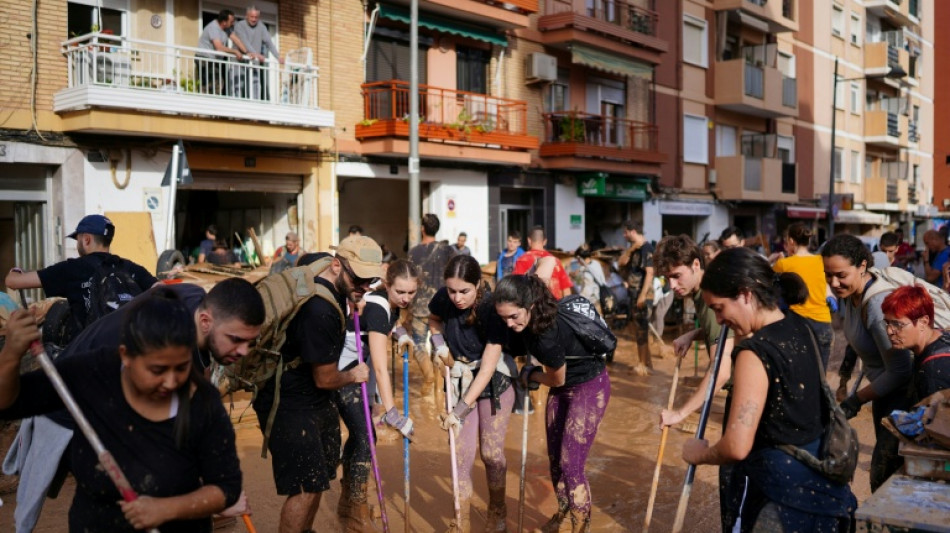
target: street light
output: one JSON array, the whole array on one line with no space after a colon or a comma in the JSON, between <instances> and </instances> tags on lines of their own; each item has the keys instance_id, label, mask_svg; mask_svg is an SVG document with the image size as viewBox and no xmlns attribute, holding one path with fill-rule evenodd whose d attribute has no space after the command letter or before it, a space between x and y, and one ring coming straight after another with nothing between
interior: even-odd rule
<instances>
[{"instance_id":1,"label":"street light","mask_svg":"<svg viewBox=\"0 0 950 533\"><path fill-rule=\"evenodd\" d=\"M900 66L892 66L886 74L878 75L865 76L853 78L838 78L838 68L839 60L837 56L835 60L833 90L832 116L831 135L832 142L830 160L828 205L827 207L828 233L826 240L834 236L834 228L835 182L835 171L834 160L836 149L836 120L837 98L837 86L839 82L846 81L852 81L872 79L902 79L908 75Z\"/></svg>"}]
</instances>

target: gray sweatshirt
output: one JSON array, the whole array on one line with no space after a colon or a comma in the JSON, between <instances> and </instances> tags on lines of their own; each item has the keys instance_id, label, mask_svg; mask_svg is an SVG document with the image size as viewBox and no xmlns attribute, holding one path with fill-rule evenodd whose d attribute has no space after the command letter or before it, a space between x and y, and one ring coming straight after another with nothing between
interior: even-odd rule
<instances>
[{"instance_id":1,"label":"gray sweatshirt","mask_svg":"<svg viewBox=\"0 0 950 533\"><path fill-rule=\"evenodd\" d=\"M234 23L234 32L246 48L248 52L259 53L266 57L269 51L276 59L280 56L278 48L274 44L264 24L260 21L253 27L248 24L246 20L242 20Z\"/></svg>"},{"instance_id":2,"label":"gray sweatshirt","mask_svg":"<svg viewBox=\"0 0 950 533\"><path fill-rule=\"evenodd\" d=\"M878 396L884 396L910 384L913 370L912 356L910 351L893 349L884 326L881 304L890 291L874 295L864 307L853 305L850 299L839 300L839 307L843 315L844 334L849 344L862 361L865 375L871 383L872 388Z\"/></svg>"}]
</instances>

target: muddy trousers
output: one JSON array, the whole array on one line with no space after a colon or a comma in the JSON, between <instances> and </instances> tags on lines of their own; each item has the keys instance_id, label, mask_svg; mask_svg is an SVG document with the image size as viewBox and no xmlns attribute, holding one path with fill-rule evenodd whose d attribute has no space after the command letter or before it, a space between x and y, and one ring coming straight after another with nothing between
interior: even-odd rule
<instances>
[{"instance_id":1,"label":"muddy trousers","mask_svg":"<svg viewBox=\"0 0 950 533\"><path fill-rule=\"evenodd\" d=\"M905 388L900 388L886 396L872 401L871 405L876 442L872 451L869 477L871 492L876 491L889 477L900 469L904 462L904 458L898 454L899 439L882 426L880 420L888 415L894 410L906 410L912 405Z\"/></svg>"},{"instance_id":2,"label":"muddy trousers","mask_svg":"<svg viewBox=\"0 0 950 533\"><path fill-rule=\"evenodd\" d=\"M505 485L507 465L505 454L505 438L515 396L514 387L510 387L499 396L500 408L492 414L491 398L477 399L476 407L467 415L462 424L459 437L456 441L459 494L460 500L470 500L473 495L472 472L474 465L477 448L480 454L485 467L489 489L504 489Z\"/></svg>"},{"instance_id":3,"label":"muddy trousers","mask_svg":"<svg viewBox=\"0 0 950 533\"><path fill-rule=\"evenodd\" d=\"M334 399L344 424L348 431L348 436L342 452L342 483L346 485L343 490L348 493L352 502L361 503L366 502L366 490L371 464L371 456L360 384L352 384L339 389L334 395Z\"/></svg>"},{"instance_id":4,"label":"muddy trousers","mask_svg":"<svg viewBox=\"0 0 950 533\"><path fill-rule=\"evenodd\" d=\"M600 423L605 413L610 397L610 382L606 369L600 375L584 383L550 389L546 407L546 432L551 475L559 507L566 503L570 510L589 515L591 507L590 488L585 471L586 462Z\"/></svg>"}]
</instances>

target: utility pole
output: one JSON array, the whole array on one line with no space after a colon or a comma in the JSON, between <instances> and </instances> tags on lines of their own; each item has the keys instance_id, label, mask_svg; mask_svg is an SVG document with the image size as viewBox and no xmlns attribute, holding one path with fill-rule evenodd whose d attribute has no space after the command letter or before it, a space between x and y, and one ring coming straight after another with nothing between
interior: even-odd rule
<instances>
[{"instance_id":1,"label":"utility pole","mask_svg":"<svg viewBox=\"0 0 950 533\"><path fill-rule=\"evenodd\" d=\"M418 0L411 0L410 15L411 19L410 28L410 79L409 96L410 106L409 129L409 157L408 161L409 183L409 208L408 219L409 243L410 249L420 242L420 224L421 220L419 166L419 93L418 58ZM394 93L393 98L397 97Z\"/></svg>"}]
</instances>

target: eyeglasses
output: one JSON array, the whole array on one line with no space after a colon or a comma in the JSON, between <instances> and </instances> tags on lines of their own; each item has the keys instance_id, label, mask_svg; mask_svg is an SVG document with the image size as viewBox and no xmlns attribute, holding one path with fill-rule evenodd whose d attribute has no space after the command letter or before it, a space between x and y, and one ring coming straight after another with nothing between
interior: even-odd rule
<instances>
[{"instance_id":1,"label":"eyeglasses","mask_svg":"<svg viewBox=\"0 0 950 533\"><path fill-rule=\"evenodd\" d=\"M343 269L346 273L351 279L355 286L371 285L374 284L380 279L378 277L368 278L364 278L358 277L345 260L341 260L340 263Z\"/></svg>"},{"instance_id":2,"label":"eyeglasses","mask_svg":"<svg viewBox=\"0 0 950 533\"><path fill-rule=\"evenodd\" d=\"M904 322L897 320L885 320L887 319L881 321L886 331L890 331L899 332L904 328L912 324L914 322Z\"/></svg>"}]
</instances>

